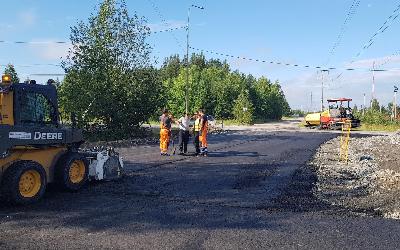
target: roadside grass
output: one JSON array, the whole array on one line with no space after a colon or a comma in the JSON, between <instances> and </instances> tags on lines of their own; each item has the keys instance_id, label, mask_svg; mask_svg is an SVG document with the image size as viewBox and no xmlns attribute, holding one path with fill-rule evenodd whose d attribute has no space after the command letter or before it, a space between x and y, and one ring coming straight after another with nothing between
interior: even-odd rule
<instances>
[{"instance_id":1,"label":"roadside grass","mask_svg":"<svg viewBox=\"0 0 400 250\"><path fill-rule=\"evenodd\" d=\"M297 124L297 126L302 128L305 127L306 127L306 123L304 118L303 118L300 123Z\"/></svg>"},{"instance_id":2,"label":"roadside grass","mask_svg":"<svg viewBox=\"0 0 400 250\"><path fill-rule=\"evenodd\" d=\"M400 130L400 124L386 124L388 125L382 124L364 124L366 123L362 124L360 128L357 128L358 131L382 131L393 132L399 130Z\"/></svg>"},{"instance_id":3,"label":"roadside grass","mask_svg":"<svg viewBox=\"0 0 400 250\"><path fill-rule=\"evenodd\" d=\"M223 123L224 126L232 126L249 125L262 124L275 122L287 120L290 118L282 118L281 120L265 119L258 119L254 120L252 124L244 124L240 123L237 121L233 119L225 120L216 120L216 125L220 125L219 126Z\"/></svg>"},{"instance_id":4,"label":"roadside grass","mask_svg":"<svg viewBox=\"0 0 400 250\"><path fill-rule=\"evenodd\" d=\"M392 125L394 124L386 125L367 124L362 124L361 127L356 128L352 128L353 131L373 131L390 132L394 132L400 130L400 125ZM305 121L303 121L298 124L298 127L303 128L307 127L304 125L306 125Z\"/></svg>"}]
</instances>

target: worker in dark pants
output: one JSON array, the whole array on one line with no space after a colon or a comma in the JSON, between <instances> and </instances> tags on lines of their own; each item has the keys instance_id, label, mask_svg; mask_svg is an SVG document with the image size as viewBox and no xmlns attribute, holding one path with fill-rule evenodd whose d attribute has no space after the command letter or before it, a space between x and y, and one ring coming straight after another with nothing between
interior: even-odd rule
<instances>
[{"instance_id":1,"label":"worker in dark pants","mask_svg":"<svg viewBox=\"0 0 400 250\"><path fill-rule=\"evenodd\" d=\"M184 155L187 154L187 146L189 139L189 131L190 119L187 113L185 113L185 115L180 118L177 122L179 126L179 145L180 155Z\"/></svg>"},{"instance_id":2,"label":"worker in dark pants","mask_svg":"<svg viewBox=\"0 0 400 250\"><path fill-rule=\"evenodd\" d=\"M194 141L195 149L195 155L198 156L199 156L200 152L200 138L199 140L200 132L200 122L201 118L198 113L195 116L195 120L193 130Z\"/></svg>"}]
</instances>

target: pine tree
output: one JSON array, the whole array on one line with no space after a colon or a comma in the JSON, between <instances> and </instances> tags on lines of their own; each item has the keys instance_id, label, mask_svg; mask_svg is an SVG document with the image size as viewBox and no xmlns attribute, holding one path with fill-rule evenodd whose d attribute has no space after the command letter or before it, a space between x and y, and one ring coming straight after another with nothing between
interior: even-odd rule
<instances>
[{"instance_id":1,"label":"pine tree","mask_svg":"<svg viewBox=\"0 0 400 250\"><path fill-rule=\"evenodd\" d=\"M10 64L8 64L5 69L4 72L4 74L7 74L11 76L11 82L14 83L19 83L20 80L16 71L14 67L14 65Z\"/></svg>"}]
</instances>

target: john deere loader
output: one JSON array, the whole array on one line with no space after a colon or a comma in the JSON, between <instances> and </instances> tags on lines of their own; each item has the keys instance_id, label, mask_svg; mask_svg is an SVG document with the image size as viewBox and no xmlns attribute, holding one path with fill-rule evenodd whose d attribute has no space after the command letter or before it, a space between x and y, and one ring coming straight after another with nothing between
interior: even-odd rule
<instances>
[{"instance_id":1,"label":"john deere loader","mask_svg":"<svg viewBox=\"0 0 400 250\"><path fill-rule=\"evenodd\" d=\"M3 200L18 204L27 204L39 200L44 194L48 183L54 183L63 189L69 191L77 191L90 179L96 180L113 179L121 176L123 167L122 159L112 150L98 151L83 151L79 148L84 141L82 131L74 127L66 127L60 123L60 116L58 108L56 87L50 83L45 85L38 84L34 81L27 83L11 83L10 75L4 75L0 84L0 194Z\"/></svg>"}]
</instances>

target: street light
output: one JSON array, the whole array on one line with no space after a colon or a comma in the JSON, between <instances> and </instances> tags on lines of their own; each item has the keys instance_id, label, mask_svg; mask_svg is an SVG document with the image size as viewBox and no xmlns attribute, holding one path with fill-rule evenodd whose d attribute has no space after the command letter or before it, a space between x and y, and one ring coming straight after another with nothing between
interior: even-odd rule
<instances>
[{"instance_id":1,"label":"street light","mask_svg":"<svg viewBox=\"0 0 400 250\"><path fill-rule=\"evenodd\" d=\"M192 5L188 7L188 11L187 26L187 46L186 55L187 59L186 66L186 79L185 98L185 110L187 114L188 112L188 102L189 96L188 98L189 74L189 36L190 18L190 12L192 7L195 8L202 10L204 10L204 7L193 5Z\"/></svg>"}]
</instances>

